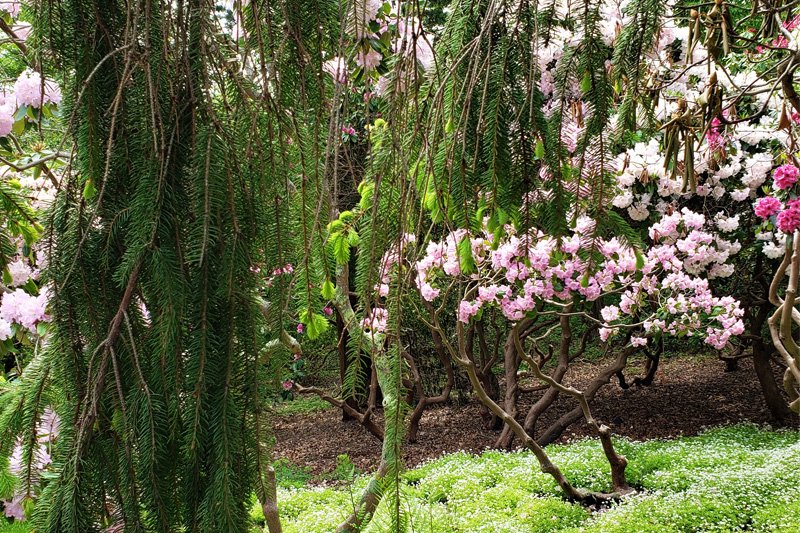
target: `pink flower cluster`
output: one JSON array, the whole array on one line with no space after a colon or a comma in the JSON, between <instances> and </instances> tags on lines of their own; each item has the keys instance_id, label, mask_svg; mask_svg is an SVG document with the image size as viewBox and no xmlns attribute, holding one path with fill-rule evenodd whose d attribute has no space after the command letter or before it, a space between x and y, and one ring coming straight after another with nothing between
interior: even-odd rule
<instances>
[{"instance_id":1,"label":"pink flower cluster","mask_svg":"<svg viewBox=\"0 0 800 533\"><path fill-rule=\"evenodd\" d=\"M276 278L282 275L288 275L294 272L293 264L288 263L283 266L273 269L270 276L266 280L266 287L272 287Z\"/></svg>"},{"instance_id":2,"label":"pink flower cluster","mask_svg":"<svg viewBox=\"0 0 800 533\"><path fill-rule=\"evenodd\" d=\"M775 169L773 176L774 187L778 190L778 196L785 197L790 196L784 205L779 198L768 196L758 199L754 207L754 212L759 218L766 219L777 214L775 221L778 229L785 234L790 234L800 229L800 198L794 198L786 192L779 191L788 191L794 187L800 177L800 169L792 164L784 164Z\"/></svg>"},{"instance_id":3,"label":"pink flower cluster","mask_svg":"<svg viewBox=\"0 0 800 533\"><path fill-rule=\"evenodd\" d=\"M348 74L347 63L345 59L339 56L337 56L323 63L322 70L332 76L335 82L339 84L344 84L347 82Z\"/></svg>"},{"instance_id":4,"label":"pink flower cluster","mask_svg":"<svg viewBox=\"0 0 800 533\"><path fill-rule=\"evenodd\" d=\"M785 209L777 215L776 222L779 230L787 234L791 234L796 230L800 229L800 198L798 198L787 201Z\"/></svg>"},{"instance_id":5,"label":"pink flower cluster","mask_svg":"<svg viewBox=\"0 0 800 533\"><path fill-rule=\"evenodd\" d=\"M50 451L51 444L58 437L60 426L60 420L57 414L50 408L46 408L43 412L36 428L36 433L38 437L38 442L33 455L31 476L33 481L41 480L41 475L52 462ZM4 515L9 518L21 521L27 520L23 505L25 499L29 497L25 490L20 489L10 500L4 500ZM9 471L16 476L28 475L23 457L23 447L21 442L17 442L9 461Z\"/></svg>"},{"instance_id":6,"label":"pink flower cluster","mask_svg":"<svg viewBox=\"0 0 800 533\"><path fill-rule=\"evenodd\" d=\"M356 36L361 39L369 34L369 23L375 20L378 16L383 4L383 0L356 0L353 5L353 10L355 22L354 28Z\"/></svg>"},{"instance_id":7,"label":"pink flower cluster","mask_svg":"<svg viewBox=\"0 0 800 533\"><path fill-rule=\"evenodd\" d=\"M706 138L710 150L715 151L719 150L725 146L727 142L727 137L722 132L722 125L719 118L714 118L711 122L710 126L706 134Z\"/></svg>"},{"instance_id":8,"label":"pink flower cluster","mask_svg":"<svg viewBox=\"0 0 800 533\"><path fill-rule=\"evenodd\" d=\"M51 81L46 81L43 86L40 74L36 72L26 71L16 80L14 88L15 94L11 94L3 92L0 95L0 137L5 137L12 132L18 106L26 105L36 108L48 103L57 104L61 102L61 91L57 84ZM26 35L27 32L24 27L20 29L20 35ZM2 3L0 3L0 10L2 10Z\"/></svg>"},{"instance_id":9,"label":"pink flower cluster","mask_svg":"<svg viewBox=\"0 0 800 533\"><path fill-rule=\"evenodd\" d=\"M798 175L800 174L800 170L792 164L784 164L775 169L773 174L774 184L777 189L784 190L790 189L798 180Z\"/></svg>"},{"instance_id":10,"label":"pink flower cluster","mask_svg":"<svg viewBox=\"0 0 800 533\"><path fill-rule=\"evenodd\" d=\"M377 298L383 298L388 296L391 277L396 272L396 266L400 263L401 255L405 253L409 246L417 240L415 234L405 233L400 238L390 249L385 252L380 262L379 281L374 288ZM361 320L361 325L368 335L374 335L380 333L385 333L388 323L388 310L380 306L379 301L366 316ZM326 310L326 314L332 315L332 308L329 314Z\"/></svg>"},{"instance_id":11,"label":"pink flower cluster","mask_svg":"<svg viewBox=\"0 0 800 533\"><path fill-rule=\"evenodd\" d=\"M371 71L378 67L383 57L381 53L370 47L368 51L359 50L356 56L356 64L360 67L367 71Z\"/></svg>"},{"instance_id":12,"label":"pink flower cluster","mask_svg":"<svg viewBox=\"0 0 800 533\"><path fill-rule=\"evenodd\" d=\"M25 105L38 108L47 103L59 104L62 98L61 91L57 84L51 81L43 81L40 74L34 71L26 71L16 80L14 88L18 105Z\"/></svg>"},{"instance_id":13,"label":"pink flower cluster","mask_svg":"<svg viewBox=\"0 0 800 533\"><path fill-rule=\"evenodd\" d=\"M417 285L424 300L433 300L439 295L438 282L460 277L467 283L466 296L459 304L458 319L466 324L486 306L496 306L509 321L518 321L546 301L570 302L576 297L591 302L614 292L622 293L617 304L604 307L601 312L604 324L600 331L601 338L608 339L635 316L650 316L645 322L645 333L663 333L671 335L703 335L707 343L717 348L725 347L730 337L743 331L742 312L738 302L730 298L716 298L710 292L708 279L696 276L707 268L709 278L713 269L719 275L730 275L731 271L724 262L739 249L719 249L712 235L699 230L705 223L705 217L687 210L663 218L651 231L653 244L646 254L637 256L637 252L615 239L584 239L580 227L591 226L591 221L580 224L575 233L559 240L535 230L520 236L509 230L498 243L487 229L477 237L463 230L452 231L442 242L430 242L425 256L416 263ZM478 272L464 279L459 267L457 247L464 239L468 239ZM590 264L586 259L592 251L599 251L604 260ZM635 346L646 343L646 337L637 337Z\"/></svg>"},{"instance_id":14,"label":"pink flower cluster","mask_svg":"<svg viewBox=\"0 0 800 533\"><path fill-rule=\"evenodd\" d=\"M361 77L364 93L364 99L367 103L373 96L386 94L392 89L403 92L406 88L407 80L412 78L418 66L427 71L434 65L433 37L425 32L419 19L404 11L399 11L399 5L395 2L388 2L390 10L383 10L386 3L381 0L356 0L352 5L352 23L348 28L355 38L357 48L352 55L356 66L362 69L365 76ZM323 64L323 71L331 75L336 84L346 84L349 78L351 65L345 57L335 56ZM394 74L378 75L377 70L383 60L386 53L413 58L414 62L398 61L394 69ZM376 41L386 42L384 37L389 37L390 49L386 50L384 45L377 45Z\"/></svg>"},{"instance_id":15,"label":"pink flower cluster","mask_svg":"<svg viewBox=\"0 0 800 533\"><path fill-rule=\"evenodd\" d=\"M766 219L780 212L783 208L781 201L774 197L769 196L758 199L754 208L755 213L759 218Z\"/></svg>"},{"instance_id":16,"label":"pink flower cluster","mask_svg":"<svg viewBox=\"0 0 800 533\"><path fill-rule=\"evenodd\" d=\"M788 40L782 33L770 42L770 46L774 48L787 48L789 43ZM783 22L783 25L786 30L790 32L800 25L800 14L791 19ZM763 53L769 50L769 48L759 45L754 48L758 54Z\"/></svg>"},{"instance_id":17,"label":"pink flower cluster","mask_svg":"<svg viewBox=\"0 0 800 533\"><path fill-rule=\"evenodd\" d=\"M374 307L361 322L361 326L368 334L373 335L377 333L383 333L386 331L388 323L388 312L385 308L379 307Z\"/></svg>"},{"instance_id":18,"label":"pink flower cluster","mask_svg":"<svg viewBox=\"0 0 800 533\"><path fill-rule=\"evenodd\" d=\"M15 18L19 15L22 3L21 0L12 0L8 1L0 1L0 11L4 11L8 13L11 17Z\"/></svg>"},{"instance_id":19,"label":"pink flower cluster","mask_svg":"<svg viewBox=\"0 0 800 533\"><path fill-rule=\"evenodd\" d=\"M46 288L43 288L38 296L33 296L21 289L17 289L13 292L4 295L0 304L0 318L9 323L17 323L35 333L37 323L50 320L46 312L48 301L48 292Z\"/></svg>"}]
</instances>

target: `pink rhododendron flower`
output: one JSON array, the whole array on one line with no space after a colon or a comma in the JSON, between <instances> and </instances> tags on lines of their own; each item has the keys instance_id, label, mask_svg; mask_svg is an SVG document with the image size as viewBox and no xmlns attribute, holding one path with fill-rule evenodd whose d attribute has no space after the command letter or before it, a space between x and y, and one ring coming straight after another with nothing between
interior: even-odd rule
<instances>
[{"instance_id":1,"label":"pink rhododendron flower","mask_svg":"<svg viewBox=\"0 0 800 533\"><path fill-rule=\"evenodd\" d=\"M289 391L292 389L294 384L292 380L286 380L282 382L282 386L284 390Z\"/></svg>"},{"instance_id":2,"label":"pink rhododendron flower","mask_svg":"<svg viewBox=\"0 0 800 533\"><path fill-rule=\"evenodd\" d=\"M377 333L382 333L386 331L388 322L388 312L386 308L375 307L370 312L362 321L362 327L370 333L372 334Z\"/></svg>"},{"instance_id":3,"label":"pink rhododendron flower","mask_svg":"<svg viewBox=\"0 0 800 533\"><path fill-rule=\"evenodd\" d=\"M20 286L25 284L31 277L32 273L32 269L20 259L17 260L8 264L7 268L11 278L11 286Z\"/></svg>"},{"instance_id":4,"label":"pink rhododendron flower","mask_svg":"<svg viewBox=\"0 0 800 533\"><path fill-rule=\"evenodd\" d=\"M21 22L13 26L14 33L20 40L25 41L29 36L32 30L31 24L25 22Z\"/></svg>"},{"instance_id":5,"label":"pink rhododendron flower","mask_svg":"<svg viewBox=\"0 0 800 533\"><path fill-rule=\"evenodd\" d=\"M4 11L8 13L12 17L16 17L19 15L22 3L21 0L12 0L8 1L0 1L0 11Z\"/></svg>"},{"instance_id":6,"label":"pink rhododendron flower","mask_svg":"<svg viewBox=\"0 0 800 533\"><path fill-rule=\"evenodd\" d=\"M4 515L8 518L12 518L18 521L26 521L26 516L22 505L25 495L21 492L14 495L13 499L4 502Z\"/></svg>"},{"instance_id":7,"label":"pink rhododendron flower","mask_svg":"<svg viewBox=\"0 0 800 533\"><path fill-rule=\"evenodd\" d=\"M13 129L15 109L9 102L4 104L0 105L0 137L4 137L10 134Z\"/></svg>"},{"instance_id":8,"label":"pink rhododendron flower","mask_svg":"<svg viewBox=\"0 0 800 533\"><path fill-rule=\"evenodd\" d=\"M0 317L0 340L6 340L12 337L13 333L11 324L5 320Z\"/></svg>"},{"instance_id":9,"label":"pink rhododendron flower","mask_svg":"<svg viewBox=\"0 0 800 533\"><path fill-rule=\"evenodd\" d=\"M305 327L303 323L298 323L296 329L297 333L302 334L304 331Z\"/></svg>"},{"instance_id":10,"label":"pink rhododendron flower","mask_svg":"<svg viewBox=\"0 0 800 533\"><path fill-rule=\"evenodd\" d=\"M646 345L648 341L646 337L644 337L632 336L630 340L632 346L637 347L644 346Z\"/></svg>"},{"instance_id":11,"label":"pink rhododendron flower","mask_svg":"<svg viewBox=\"0 0 800 533\"><path fill-rule=\"evenodd\" d=\"M783 232L789 234L800 228L800 199L788 200L784 210L778 214L776 220L778 228Z\"/></svg>"},{"instance_id":12,"label":"pink rhododendron flower","mask_svg":"<svg viewBox=\"0 0 800 533\"><path fill-rule=\"evenodd\" d=\"M501 288L494 284L486 287L482 286L478 288L478 299L483 302L487 303L490 302L494 302L497 298Z\"/></svg>"},{"instance_id":13,"label":"pink rhododendron flower","mask_svg":"<svg viewBox=\"0 0 800 533\"><path fill-rule=\"evenodd\" d=\"M323 71L331 75L336 83L343 84L347 82L348 72L346 61L344 58L338 56L323 63L322 68Z\"/></svg>"},{"instance_id":14,"label":"pink rhododendron flower","mask_svg":"<svg viewBox=\"0 0 800 533\"><path fill-rule=\"evenodd\" d=\"M14 89L18 105L25 105L38 108L47 103L52 103L57 104L61 102L62 95L59 86L51 81L47 81L43 82L41 76L38 72L27 71L22 73L15 83Z\"/></svg>"},{"instance_id":15,"label":"pink rhododendron flower","mask_svg":"<svg viewBox=\"0 0 800 533\"><path fill-rule=\"evenodd\" d=\"M60 429L60 419L56 412L49 407L46 407L42 414L37 432L39 435L39 442L51 442L58 436Z\"/></svg>"},{"instance_id":16,"label":"pink rhododendron flower","mask_svg":"<svg viewBox=\"0 0 800 533\"><path fill-rule=\"evenodd\" d=\"M604 342L605 342L611 337L616 334L617 330L616 328L609 328L603 327L599 329L599 333L600 339Z\"/></svg>"},{"instance_id":17,"label":"pink rhododendron flower","mask_svg":"<svg viewBox=\"0 0 800 533\"><path fill-rule=\"evenodd\" d=\"M48 294L46 289L43 289L38 296L33 296L21 289L16 289L14 292L5 294L2 298L2 303L0 303L0 318L10 323L17 323L33 332L36 330L36 325L40 322L49 320L50 317L46 314L46 309L48 301Z\"/></svg>"},{"instance_id":18,"label":"pink rhododendron flower","mask_svg":"<svg viewBox=\"0 0 800 533\"><path fill-rule=\"evenodd\" d=\"M719 150L725 146L727 140L725 136L723 135L721 122L719 118L714 118L711 122L710 126L706 134L706 138L709 148L713 151Z\"/></svg>"},{"instance_id":19,"label":"pink rhododendron flower","mask_svg":"<svg viewBox=\"0 0 800 533\"><path fill-rule=\"evenodd\" d=\"M366 53L362 50L359 51L355 59L357 65L367 71L374 70L380 63L383 57L381 53L371 48Z\"/></svg>"},{"instance_id":20,"label":"pink rhododendron flower","mask_svg":"<svg viewBox=\"0 0 800 533\"><path fill-rule=\"evenodd\" d=\"M755 213L759 218L766 219L782 210L784 205L776 198L768 196L759 199L756 203L754 209Z\"/></svg>"},{"instance_id":21,"label":"pink rhododendron flower","mask_svg":"<svg viewBox=\"0 0 800 533\"><path fill-rule=\"evenodd\" d=\"M458 320L464 323L468 323L471 317L475 315L481 307L481 303L477 301L471 302L464 300L459 303Z\"/></svg>"},{"instance_id":22,"label":"pink rhododendron flower","mask_svg":"<svg viewBox=\"0 0 800 533\"><path fill-rule=\"evenodd\" d=\"M440 289L435 288L431 285L427 283L423 283L419 285L420 293L423 299L427 301L432 301L440 295Z\"/></svg>"},{"instance_id":23,"label":"pink rhododendron flower","mask_svg":"<svg viewBox=\"0 0 800 533\"><path fill-rule=\"evenodd\" d=\"M785 164L780 166L774 171L773 178L775 187L782 190L786 190L792 187L798 181L798 174L800 174L800 169L791 164Z\"/></svg>"},{"instance_id":24,"label":"pink rhododendron flower","mask_svg":"<svg viewBox=\"0 0 800 533\"><path fill-rule=\"evenodd\" d=\"M619 318L619 314L620 308L614 305L609 306L605 307L601 310L601 315L605 322L613 322Z\"/></svg>"},{"instance_id":25,"label":"pink rhododendron flower","mask_svg":"<svg viewBox=\"0 0 800 533\"><path fill-rule=\"evenodd\" d=\"M362 38L369 33L368 29L369 23L377 18L378 14L384 3L383 0L356 0L353 5L355 23L354 27L355 33L358 38Z\"/></svg>"},{"instance_id":26,"label":"pink rhododendron flower","mask_svg":"<svg viewBox=\"0 0 800 533\"><path fill-rule=\"evenodd\" d=\"M323 308L323 313L328 316L332 316L333 314L333 309L329 306L327 306Z\"/></svg>"},{"instance_id":27,"label":"pink rhododendron flower","mask_svg":"<svg viewBox=\"0 0 800 533\"><path fill-rule=\"evenodd\" d=\"M17 442L9 459L9 471L16 475L29 475L32 482L36 483L41 479L42 473L52 462L48 444L54 441L58 436L60 427L60 420L58 416L50 407L46 407L43 412L36 428L37 442L34 448L30 471L26 470L27 466L23 459L23 447L21 442ZM3 500L5 517L21 521L26 520L23 504L27 491L20 487L11 500Z\"/></svg>"}]
</instances>

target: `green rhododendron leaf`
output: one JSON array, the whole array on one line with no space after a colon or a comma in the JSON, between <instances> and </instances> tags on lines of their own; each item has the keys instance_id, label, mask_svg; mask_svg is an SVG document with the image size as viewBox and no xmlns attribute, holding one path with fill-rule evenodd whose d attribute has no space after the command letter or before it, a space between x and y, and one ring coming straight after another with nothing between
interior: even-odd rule
<instances>
[{"instance_id":1,"label":"green rhododendron leaf","mask_svg":"<svg viewBox=\"0 0 800 533\"><path fill-rule=\"evenodd\" d=\"M13 133L17 135L21 135L24 133L25 129L25 121L23 117L22 119L16 120L13 125L12 128Z\"/></svg>"}]
</instances>

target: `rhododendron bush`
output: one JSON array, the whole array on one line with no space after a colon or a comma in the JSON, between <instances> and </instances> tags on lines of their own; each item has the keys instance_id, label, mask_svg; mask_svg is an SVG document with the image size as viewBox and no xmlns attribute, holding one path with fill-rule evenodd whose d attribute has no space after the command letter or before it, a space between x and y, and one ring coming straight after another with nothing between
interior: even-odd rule
<instances>
[{"instance_id":1,"label":"rhododendron bush","mask_svg":"<svg viewBox=\"0 0 800 533\"><path fill-rule=\"evenodd\" d=\"M478 318L484 307L497 306L508 320L516 322L550 302L565 306L577 298L592 302L606 294L621 293L618 303L603 307L600 312L603 322L599 335L604 342L623 328L631 328L637 334L630 342L640 345L645 344L647 335L701 335L705 342L718 349L724 348L731 337L741 334L744 328L738 302L727 296L721 298L712 296L707 279L697 276L698 252L713 242L711 236L694 229L703 225L703 217L687 211L669 216L651 228L654 244L644 256L630 247L623 247L615 237L609 240L587 238L591 233L591 221L581 221L584 230L559 240L540 232L517 235L512 234L501 242L493 243L494 235L489 232L473 237L464 230L449 234L443 242L430 242L425 257L416 263L417 279L424 299L433 300L439 291L432 284L447 283L448 277L462 275L457 244L468 239L476 270L468 279L465 290L466 298L459 303L458 320L467 324L473 317ZM581 257L580 252L598 252L599 258Z\"/></svg>"}]
</instances>

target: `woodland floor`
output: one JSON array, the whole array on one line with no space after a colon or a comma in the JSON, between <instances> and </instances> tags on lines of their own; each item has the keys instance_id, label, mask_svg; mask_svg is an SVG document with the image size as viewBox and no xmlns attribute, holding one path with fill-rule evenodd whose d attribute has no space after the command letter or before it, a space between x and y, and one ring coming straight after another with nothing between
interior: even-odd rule
<instances>
[{"instance_id":1,"label":"woodland floor","mask_svg":"<svg viewBox=\"0 0 800 533\"><path fill-rule=\"evenodd\" d=\"M592 405L596 418L610 426L615 434L637 440L694 435L706 427L748 422L766 425L770 418L750 359L740 359L738 371L725 372L725 363L711 356L684 356L663 359L652 386L621 389L615 379L600 390ZM380 443L356 422L342 422L340 410L329 409L306 414L280 417L275 421L276 443L275 458L284 458L316 475L334 470L338 454L347 453L355 466L362 472L375 471L379 459ZM405 465L412 467L443 454L461 450L477 452L492 446L499 432L486 429L480 416L479 406L474 401L459 405L435 406L426 411L421 421L418 442L404 444ZM566 382L579 387L588 382L604 362L574 364L568 373ZM558 442L565 442L591 435L589 428L581 421L566 430ZM567 398L556 404L557 409L539 423L541 427L576 405ZM521 398L521 412L525 412L536 396L529 394ZM626 376L630 380L638 370L630 367Z\"/></svg>"}]
</instances>

